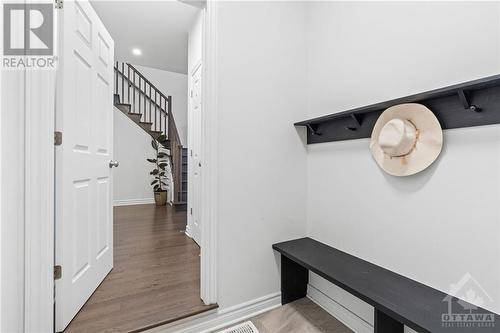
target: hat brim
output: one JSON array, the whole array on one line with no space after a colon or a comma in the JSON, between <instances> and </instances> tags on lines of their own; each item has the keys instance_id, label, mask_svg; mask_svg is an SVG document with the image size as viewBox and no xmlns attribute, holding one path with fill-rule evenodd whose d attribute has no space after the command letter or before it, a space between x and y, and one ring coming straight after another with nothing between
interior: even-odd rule
<instances>
[{"instance_id":1,"label":"hat brim","mask_svg":"<svg viewBox=\"0 0 500 333\"><path fill-rule=\"evenodd\" d=\"M374 127L372 132L370 148L373 157L379 166L388 173L394 176L407 176L415 174L429 167L438 157L442 149L443 140L442 129L437 118L428 108L423 105L415 103L408 103L393 106L385 110L378 119ZM411 122L418 129L418 135L415 147L409 154L401 157L391 157L385 154L378 143L380 132L384 125L390 120L396 118L405 119Z\"/></svg>"}]
</instances>

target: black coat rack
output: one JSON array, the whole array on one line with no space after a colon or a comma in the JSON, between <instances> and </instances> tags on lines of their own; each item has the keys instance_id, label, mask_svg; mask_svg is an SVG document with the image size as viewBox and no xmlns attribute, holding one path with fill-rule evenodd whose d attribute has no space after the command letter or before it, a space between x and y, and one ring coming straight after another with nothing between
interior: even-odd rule
<instances>
[{"instance_id":1,"label":"black coat rack","mask_svg":"<svg viewBox=\"0 0 500 333\"><path fill-rule=\"evenodd\" d=\"M366 138L370 137L376 121L381 113L389 107L404 103L420 103L429 108L437 117L443 129L447 129L487 125L500 123L500 75L488 77L400 98L354 109L328 115L295 123L294 126L305 126L307 130L307 144Z\"/></svg>"}]
</instances>

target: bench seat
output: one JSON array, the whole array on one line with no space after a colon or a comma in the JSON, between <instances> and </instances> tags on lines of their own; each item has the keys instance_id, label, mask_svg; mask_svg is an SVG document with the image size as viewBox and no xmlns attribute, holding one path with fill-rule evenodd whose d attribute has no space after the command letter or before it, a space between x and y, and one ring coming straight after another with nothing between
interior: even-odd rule
<instances>
[{"instance_id":1,"label":"bench seat","mask_svg":"<svg viewBox=\"0 0 500 333\"><path fill-rule=\"evenodd\" d=\"M403 333L405 325L419 332L446 333L487 333L500 332L500 316L481 308L472 311L476 314L483 314L485 320L494 319L493 326L488 322L479 324L486 327L475 328L467 327L447 327L447 322L443 323L443 315L448 314L448 299L452 307L453 314L464 307L457 303L458 299L418 282L309 238L303 238L274 244L272 248L281 254L281 280L282 302L284 304L306 296L309 270L317 274L374 307L374 327L375 333Z\"/></svg>"}]
</instances>

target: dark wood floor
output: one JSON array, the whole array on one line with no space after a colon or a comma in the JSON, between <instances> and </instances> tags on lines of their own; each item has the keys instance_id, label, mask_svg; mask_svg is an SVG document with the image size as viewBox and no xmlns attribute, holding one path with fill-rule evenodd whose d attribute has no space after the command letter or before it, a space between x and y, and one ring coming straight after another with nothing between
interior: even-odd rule
<instances>
[{"instance_id":1,"label":"dark wood floor","mask_svg":"<svg viewBox=\"0 0 500 333\"><path fill-rule=\"evenodd\" d=\"M186 227L186 212L174 212L171 207L157 207L153 205L135 205L114 208L114 268L69 325L64 332L133 332L156 326L213 309L217 306L205 306L200 299L200 269L199 248L196 243L181 232Z\"/></svg>"}]
</instances>

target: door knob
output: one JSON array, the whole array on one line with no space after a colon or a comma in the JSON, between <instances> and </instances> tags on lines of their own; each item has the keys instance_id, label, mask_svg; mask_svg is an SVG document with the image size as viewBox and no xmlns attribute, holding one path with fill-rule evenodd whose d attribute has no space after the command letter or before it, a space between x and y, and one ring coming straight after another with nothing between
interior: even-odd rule
<instances>
[{"instance_id":1,"label":"door knob","mask_svg":"<svg viewBox=\"0 0 500 333\"><path fill-rule=\"evenodd\" d=\"M113 167L117 167L119 166L119 162L117 161L113 161L112 159L109 163L109 167L111 168Z\"/></svg>"}]
</instances>

